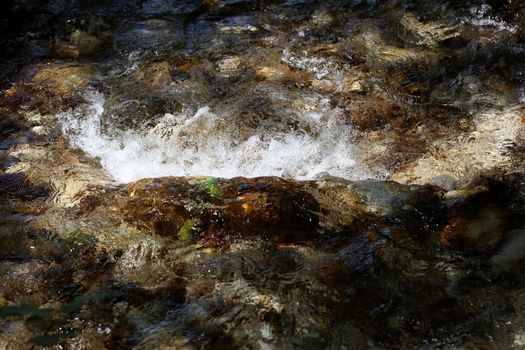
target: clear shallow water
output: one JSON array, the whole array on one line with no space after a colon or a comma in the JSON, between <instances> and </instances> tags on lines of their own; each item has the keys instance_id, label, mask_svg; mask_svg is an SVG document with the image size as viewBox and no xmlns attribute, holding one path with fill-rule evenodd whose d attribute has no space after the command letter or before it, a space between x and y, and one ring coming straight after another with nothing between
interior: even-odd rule
<instances>
[{"instance_id":1,"label":"clear shallow water","mask_svg":"<svg viewBox=\"0 0 525 350\"><path fill-rule=\"evenodd\" d=\"M228 116L215 115L208 107L202 107L193 115L174 114L166 113L156 126L145 131L121 130L111 126L105 130L102 121L105 100L103 94L94 92L86 96L88 104L58 115L64 134L71 144L100 159L101 164L116 181L129 182L144 178L167 176L210 176L228 178L235 177L280 176L299 179L309 179L324 175L329 175L353 179L369 177L367 170L357 164L353 156L352 130L342 125L339 110L326 107L317 112L307 112L300 116L301 122L309 126L309 131L271 132L261 130L242 139L237 128L228 128Z\"/></svg>"},{"instance_id":2,"label":"clear shallow water","mask_svg":"<svg viewBox=\"0 0 525 350\"><path fill-rule=\"evenodd\" d=\"M430 187L405 187L392 182L370 181L349 184L339 179L305 183L289 182L287 186L305 186L316 199L294 195L281 179L154 179L127 186L90 186L106 179L98 168L93 176L62 154L54 154L31 169L31 162L48 146L18 147L19 169L30 169L27 180L23 173L0 173L0 188L9 198L0 208L11 216L0 218L1 251L0 332L7 332L13 344L27 334L52 336L66 348L275 348L363 349L368 348L524 348L525 298L523 291L523 184L507 187L497 181L489 194L483 193L484 181L464 203L460 190L456 197L429 196ZM165 1L149 0L128 15L119 12L108 26L94 22L82 28L106 41L105 52L80 60L101 69L86 85L92 92L61 104L58 119L64 135L72 146L96 157L117 182L168 175L210 175L216 177L274 175L306 180L327 174L355 179L371 177L369 169L378 164L406 176L396 181L426 183L435 177L456 189L453 179L513 163L523 126L521 109L513 109L516 90L523 104L523 34L517 14L520 3L492 2L493 7L473 1L466 5L428 2L272 2L260 12L248 1L230 1L210 15L191 1L175 2L197 6L176 9ZM35 180L54 178L73 208L52 207L44 189L30 189ZM324 224L303 223L314 213ZM363 204L372 217L356 215ZM58 140L57 145L70 158L72 152ZM34 327L34 316L40 315L42 327ZM44 196L45 204L30 200L34 196ZM183 22L179 10L192 13ZM58 64L76 65L70 58Z\"/></svg>"}]
</instances>

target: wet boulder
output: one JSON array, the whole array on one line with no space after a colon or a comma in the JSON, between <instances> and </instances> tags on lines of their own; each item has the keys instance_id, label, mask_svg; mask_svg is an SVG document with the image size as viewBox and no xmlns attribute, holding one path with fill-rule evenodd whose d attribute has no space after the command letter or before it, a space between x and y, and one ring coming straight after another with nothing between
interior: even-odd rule
<instances>
[{"instance_id":1,"label":"wet boulder","mask_svg":"<svg viewBox=\"0 0 525 350\"><path fill-rule=\"evenodd\" d=\"M314 198L292 182L270 178L221 180L210 178L198 178L187 180L180 178L164 178L151 180L142 180L126 187L127 196L117 196L116 202L112 205L128 224L153 233L185 239L192 233L198 236L218 239L227 235L258 236L283 240L300 237L306 237L317 229L318 221L316 214L318 206Z\"/></svg>"},{"instance_id":2,"label":"wet boulder","mask_svg":"<svg viewBox=\"0 0 525 350\"><path fill-rule=\"evenodd\" d=\"M443 245L450 247L457 248L485 253L492 251L503 236L506 227L505 212L499 208L491 205L487 205L476 210L472 213L463 213L457 217L453 217L440 234L440 240Z\"/></svg>"},{"instance_id":3,"label":"wet boulder","mask_svg":"<svg viewBox=\"0 0 525 350\"><path fill-rule=\"evenodd\" d=\"M219 77L228 78L235 77L240 75L242 71L242 59L238 56L226 56L217 63L217 69Z\"/></svg>"},{"instance_id":4,"label":"wet boulder","mask_svg":"<svg viewBox=\"0 0 525 350\"><path fill-rule=\"evenodd\" d=\"M400 35L406 42L417 46L438 47L441 42L456 37L460 35L458 23L448 23L444 21L428 21L424 22L419 20L413 13L407 12L399 17L400 29Z\"/></svg>"},{"instance_id":5,"label":"wet boulder","mask_svg":"<svg viewBox=\"0 0 525 350\"><path fill-rule=\"evenodd\" d=\"M319 205L313 196L292 182L279 179L264 178L256 179L238 179L230 184L223 186L222 193L226 197L223 217L227 223L226 227L233 232L237 230L246 233L268 235L278 235L281 241L295 240L308 237L315 233L318 227L318 217Z\"/></svg>"},{"instance_id":6,"label":"wet boulder","mask_svg":"<svg viewBox=\"0 0 525 350\"><path fill-rule=\"evenodd\" d=\"M139 181L126 186L124 192L118 192L111 206L115 214L128 224L148 232L176 238L211 239L223 239L227 237L261 237L282 242L294 242L315 239L319 232L338 232L350 228L358 230L367 225L395 219L405 230L417 230L430 222L437 223L442 209L440 189L429 186L408 186L395 183L372 181L354 182L333 180L300 183L276 178L236 178L229 180L209 178L167 178Z\"/></svg>"},{"instance_id":7,"label":"wet boulder","mask_svg":"<svg viewBox=\"0 0 525 350\"><path fill-rule=\"evenodd\" d=\"M289 82L298 84L305 83L305 82L309 74L306 74L292 70L288 65L282 64L274 66L261 66L256 69L256 76L261 79L267 80L273 82L278 82L287 83Z\"/></svg>"},{"instance_id":8,"label":"wet boulder","mask_svg":"<svg viewBox=\"0 0 525 350\"><path fill-rule=\"evenodd\" d=\"M481 177L474 180L466 186L457 190L450 191L442 197L450 211L448 222L443 228L439 235L440 243L445 246L454 249L483 254L493 253L496 246L500 243L509 227L510 221L510 214L505 203L508 200L504 197L505 185L498 181Z\"/></svg>"},{"instance_id":9,"label":"wet boulder","mask_svg":"<svg viewBox=\"0 0 525 350\"><path fill-rule=\"evenodd\" d=\"M125 82L121 84L121 89L125 91L129 94L141 95L142 94L166 88L172 82L171 74L173 67L169 61L164 60L155 62L139 67L131 77L129 82Z\"/></svg>"},{"instance_id":10,"label":"wet boulder","mask_svg":"<svg viewBox=\"0 0 525 350\"><path fill-rule=\"evenodd\" d=\"M63 43L56 45L54 49L57 55L61 57L68 58L77 58L91 55L99 51L103 43L98 37L90 34L84 31L76 30L71 34L68 42Z\"/></svg>"},{"instance_id":11,"label":"wet boulder","mask_svg":"<svg viewBox=\"0 0 525 350\"><path fill-rule=\"evenodd\" d=\"M91 82L95 80L100 71L94 66L86 64L64 63L51 63L40 64L33 67L29 70L31 76L30 80L31 88L52 96L69 97L73 95L78 95L81 91L89 86Z\"/></svg>"}]
</instances>

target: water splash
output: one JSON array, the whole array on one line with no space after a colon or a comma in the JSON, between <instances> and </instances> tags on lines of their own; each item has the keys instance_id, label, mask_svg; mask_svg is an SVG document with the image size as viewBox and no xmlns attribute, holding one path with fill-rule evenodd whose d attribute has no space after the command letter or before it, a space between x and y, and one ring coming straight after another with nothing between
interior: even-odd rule
<instances>
[{"instance_id":1,"label":"water splash","mask_svg":"<svg viewBox=\"0 0 525 350\"><path fill-rule=\"evenodd\" d=\"M281 61L296 69L305 70L313 74L317 80L323 79L330 75L335 75L333 74L341 75L336 64L327 60L324 58L303 56L297 55L292 52L288 49L283 50Z\"/></svg>"},{"instance_id":2,"label":"water splash","mask_svg":"<svg viewBox=\"0 0 525 350\"><path fill-rule=\"evenodd\" d=\"M490 27L496 30L501 31L507 31L513 34L517 32L518 28L514 26L509 25L504 21L494 17L490 15L492 8L489 4L483 4L483 5L470 8L470 12L473 17L467 20L467 22L475 26L482 27Z\"/></svg>"},{"instance_id":3,"label":"water splash","mask_svg":"<svg viewBox=\"0 0 525 350\"><path fill-rule=\"evenodd\" d=\"M99 157L102 165L115 180L123 183L145 178L167 176L209 176L229 178L239 176L251 177L262 176L279 176L300 179L309 179L327 175L356 179L371 177L368 171L357 165L353 157L352 132L350 128L341 124L341 117L337 110L304 113L301 117L310 127L310 132L289 131L255 132L244 138L234 132L235 128L227 128L228 117L216 115L207 107L200 108L194 115L172 114L166 113L156 126L145 131L105 130L102 125L105 99L102 93L91 93L86 96L87 104L57 115L62 127L63 134L67 137L72 146L80 148L92 156Z\"/></svg>"}]
</instances>

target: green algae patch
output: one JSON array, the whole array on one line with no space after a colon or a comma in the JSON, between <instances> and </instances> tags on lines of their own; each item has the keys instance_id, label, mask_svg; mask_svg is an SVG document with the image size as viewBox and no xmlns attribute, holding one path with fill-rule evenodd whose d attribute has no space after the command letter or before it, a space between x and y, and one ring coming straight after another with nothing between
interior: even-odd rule
<instances>
[{"instance_id":1,"label":"green algae patch","mask_svg":"<svg viewBox=\"0 0 525 350\"><path fill-rule=\"evenodd\" d=\"M220 187L218 182L216 178L208 177L204 182L200 184L200 188L207 191L212 197L219 197L221 194Z\"/></svg>"},{"instance_id":2,"label":"green algae patch","mask_svg":"<svg viewBox=\"0 0 525 350\"><path fill-rule=\"evenodd\" d=\"M197 219L189 219L184 222L183 226L179 229L178 234L178 238L183 241L187 242L192 240L193 238L193 232L199 222Z\"/></svg>"},{"instance_id":3,"label":"green algae patch","mask_svg":"<svg viewBox=\"0 0 525 350\"><path fill-rule=\"evenodd\" d=\"M59 234L60 239L62 239L68 247L70 249L76 248L80 248L91 245L95 243L95 238L91 235L85 232L79 228L67 228L60 231Z\"/></svg>"}]
</instances>

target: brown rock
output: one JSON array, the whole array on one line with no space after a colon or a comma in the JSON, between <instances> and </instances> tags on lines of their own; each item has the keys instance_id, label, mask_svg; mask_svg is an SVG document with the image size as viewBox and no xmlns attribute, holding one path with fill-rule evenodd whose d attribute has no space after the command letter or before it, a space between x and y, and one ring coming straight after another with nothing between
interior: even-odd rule
<instances>
[{"instance_id":1,"label":"brown rock","mask_svg":"<svg viewBox=\"0 0 525 350\"><path fill-rule=\"evenodd\" d=\"M397 104L389 100L378 97L364 99L363 100L351 101L345 111L347 117L358 129L365 130L371 130L380 128L397 120L401 117L401 111Z\"/></svg>"},{"instance_id":2,"label":"brown rock","mask_svg":"<svg viewBox=\"0 0 525 350\"><path fill-rule=\"evenodd\" d=\"M277 67L261 67L257 69L256 74L259 77L267 80L274 81L283 80L288 76L291 74L291 70L288 66L282 65L281 65Z\"/></svg>"},{"instance_id":3,"label":"brown rock","mask_svg":"<svg viewBox=\"0 0 525 350\"><path fill-rule=\"evenodd\" d=\"M187 185L181 183L168 185L169 179L160 179L158 180L142 180L127 186L128 197L114 204L115 210L122 213L124 221L137 227L137 228L161 235L168 235L176 237L178 232L187 220L191 218L189 212L184 206L182 202L178 202L177 199L183 196L188 190Z\"/></svg>"},{"instance_id":4,"label":"brown rock","mask_svg":"<svg viewBox=\"0 0 525 350\"><path fill-rule=\"evenodd\" d=\"M307 79L307 74L301 73L294 71L287 65L281 64L275 66L265 66L257 68L256 73L257 77L270 81L277 82L284 82L305 83Z\"/></svg>"},{"instance_id":5,"label":"brown rock","mask_svg":"<svg viewBox=\"0 0 525 350\"><path fill-rule=\"evenodd\" d=\"M304 237L314 232L318 224L317 216L318 206L314 198L303 190L295 183L276 178L217 180L202 178L188 179L180 178L143 179L127 186L127 195L117 197L112 206L117 214L128 224L149 232L174 237L180 236L180 232L191 220L193 227L198 226L200 233L209 239L219 239L227 234L270 236L288 241L290 235Z\"/></svg>"},{"instance_id":6,"label":"brown rock","mask_svg":"<svg viewBox=\"0 0 525 350\"><path fill-rule=\"evenodd\" d=\"M345 93L357 93L362 92L364 91L364 87L362 82L356 77L345 77L343 80L342 92Z\"/></svg>"},{"instance_id":7,"label":"brown rock","mask_svg":"<svg viewBox=\"0 0 525 350\"><path fill-rule=\"evenodd\" d=\"M144 70L142 79L148 89L153 90L159 89L163 88L171 83L171 67L169 63L164 61L154 63L149 66Z\"/></svg>"},{"instance_id":8,"label":"brown rock","mask_svg":"<svg viewBox=\"0 0 525 350\"><path fill-rule=\"evenodd\" d=\"M226 78L235 76L239 74L242 68L242 62L239 56L229 56L224 58L217 63L217 69L220 76Z\"/></svg>"},{"instance_id":9,"label":"brown rock","mask_svg":"<svg viewBox=\"0 0 525 350\"><path fill-rule=\"evenodd\" d=\"M78 58L82 56L88 56L95 53L100 49L102 45L102 41L95 36L91 35L84 31L76 30L70 36L69 42L58 45L55 47L55 51L60 57L71 58Z\"/></svg>"},{"instance_id":10,"label":"brown rock","mask_svg":"<svg viewBox=\"0 0 525 350\"><path fill-rule=\"evenodd\" d=\"M324 44L319 44L312 47L312 52L316 54L321 54L332 55L339 54L341 50L340 46L337 44L332 44L322 43Z\"/></svg>"},{"instance_id":11,"label":"brown rock","mask_svg":"<svg viewBox=\"0 0 525 350\"><path fill-rule=\"evenodd\" d=\"M311 85L314 90L321 92L328 93L332 93L336 91L337 87L332 81L325 79L322 80L316 80L312 81Z\"/></svg>"},{"instance_id":12,"label":"brown rock","mask_svg":"<svg viewBox=\"0 0 525 350\"><path fill-rule=\"evenodd\" d=\"M318 219L316 213L319 209L317 201L308 193L303 190L295 183L279 179L267 178L257 179L239 179L231 184L228 184L224 190L225 195L235 197L228 200L222 214L226 222L226 227L233 232L239 230L245 234L254 234L264 235L271 233L281 236L280 241L285 241L289 239L288 235L299 235L304 237L314 232L318 224ZM239 193L240 188L244 189Z\"/></svg>"},{"instance_id":13,"label":"brown rock","mask_svg":"<svg viewBox=\"0 0 525 350\"><path fill-rule=\"evenodd\" d=\"M442 231L440 235L440 242L447 247L465 249L484 253L492 250L501 239L505 230L505 216L503 211L497 207L492 205L488 205L472 213L464 213L452 218L448 224Z\"/></svg>"},{"instance_id":14,"label":"brown rock","mask_svg":"<svg viewBox=\"0 0 525 350\"><path fill-rule=\"evenodd\" d=\"M87 86L90 81L98 71L95 67L89 65L71 64L46 64L38 66L35 74L32 76L31 83L47 90L54 94L69 95Z\"/></svg>"},{"instance_id":15,"label":"brown rock","mask_svg":"<svg viewBox=\"0 0 525 350\"><path fill-rule=\"evenodd\" d=\"M145 93L157 90L161 90L170 84L172 81L171 75L172 71L172 65L166 61L158 61L145 66L140 67L131 78L131 79L122 83L120 87L123 91L137 95L141 95Z\"/></svg>"},{"instance_id":16,"label":"brown rock","mask_svg":"<svg viewBox=\"0 0 525 350\"><path fill-rule=\"evenodd\" d=\"M169 178L147 179L125 186L125 191L117 193L109 207L113 208L113 213L128 226L135 227L145 232L182 239L196 239L209 246L219 246L230 237L242 236L247 237L254 236L282 243L298 242L318 238L318 230L337 232L351 227L357 230L367 226L364 222L373 222L383 216L397 215L413 205L420 209L439 206L438 189L431 187L416 188L389 182L354 182L334 180L302 183L272 177L223 179L201 178Z\"/></svg>"}]
</instances>

